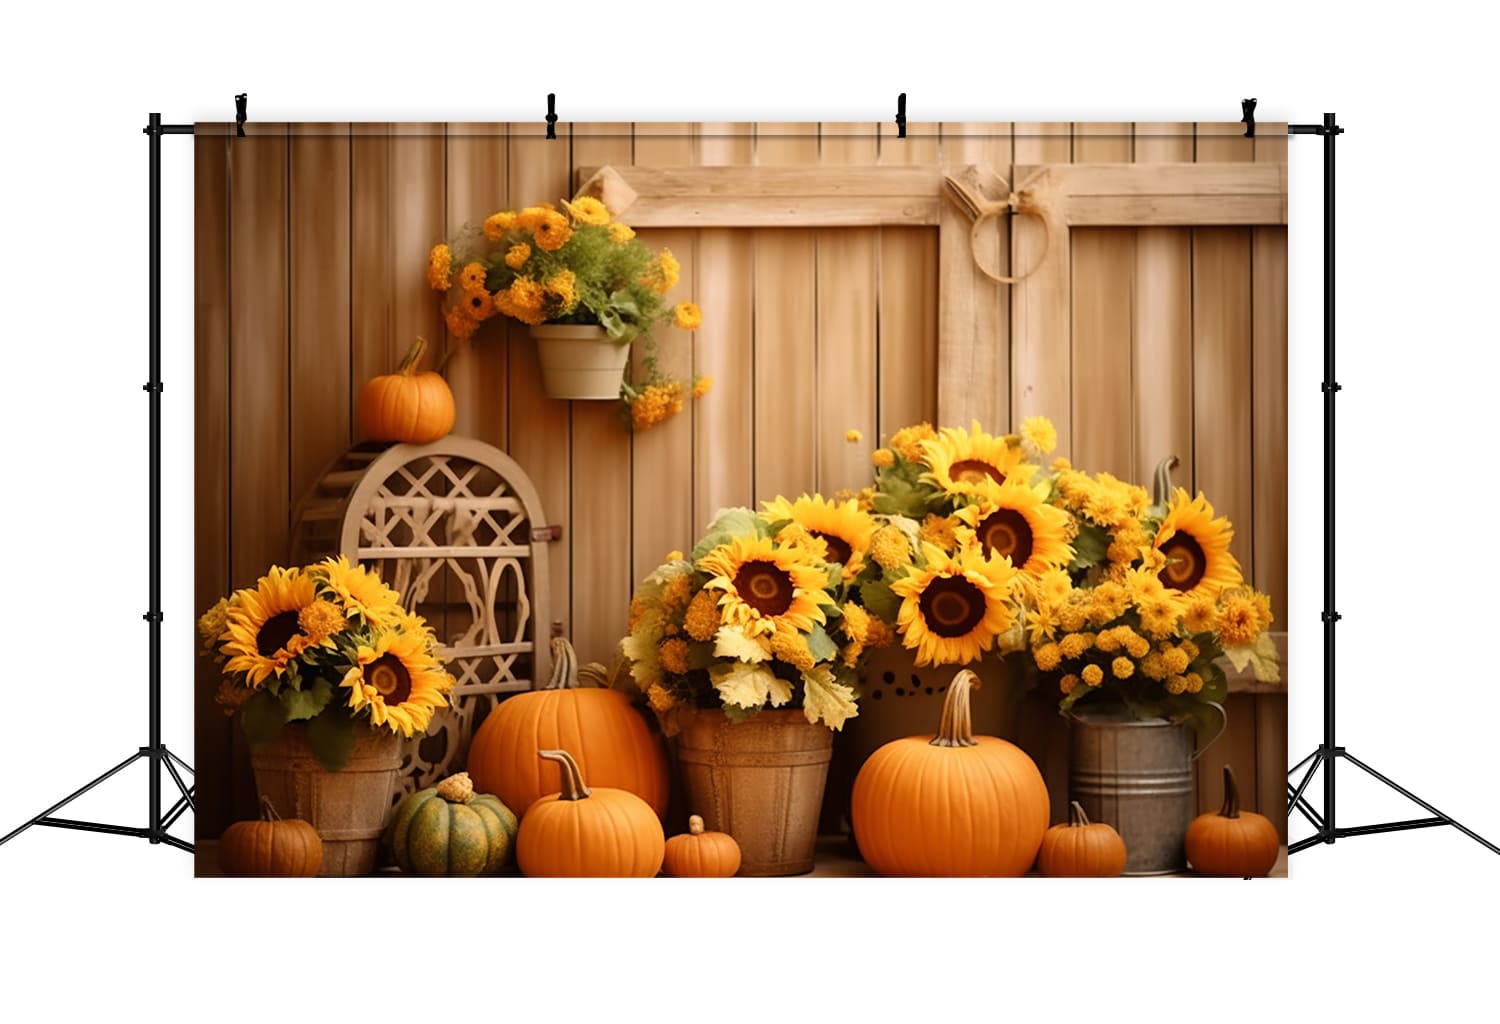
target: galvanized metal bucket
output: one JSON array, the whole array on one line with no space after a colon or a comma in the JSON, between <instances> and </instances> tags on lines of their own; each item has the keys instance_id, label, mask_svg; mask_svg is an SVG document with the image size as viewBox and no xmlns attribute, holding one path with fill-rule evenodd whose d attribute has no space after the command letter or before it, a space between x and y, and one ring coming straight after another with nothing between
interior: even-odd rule
<instances>
[{"instance_id":1,"label":"galvanized metal bucket","mask_svg":"<svg viewBox=\"0 0 1500 1024\"><path fill-rule=\"evenodd\" d=\"M1080 803L1091 820L1112 825L1124 839L1128 854L1124 875L1158 875L1184 871L1187 865L1183 839L1194 816L1193 763L1222 735L1228 719L1221 704L1207 702L1221 713L1220 730L1205 744L1195 751L1195 734L1189 725L1165 719L1138 720L1125 708L1080 708L1071 714L1069 796Z\"/></svg>"}]
</instances>

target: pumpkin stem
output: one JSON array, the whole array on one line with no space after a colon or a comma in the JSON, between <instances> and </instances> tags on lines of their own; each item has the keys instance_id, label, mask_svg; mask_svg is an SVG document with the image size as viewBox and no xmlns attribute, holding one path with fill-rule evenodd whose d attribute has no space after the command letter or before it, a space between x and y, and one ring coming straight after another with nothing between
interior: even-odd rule
<instances>
[{"instance_id":1,"label":"pumpkin stem","mask_svg":"<svg viewBox=\"0 0 1500 1024\"><path fill-rule=\"evenodd\" d=\"M261 819L265 821L277 821L282 820L276 811L268 796L262 795L260 798L260 807Z\"/></svg>"},{"instance_id":2,"label":"pumpkin stem","mask_svg":"<svg viewBox=\"0 0 1500 1024\"><path fill-rule=\"evenodd\" d=\"M1070 827L1088 827L1091 823L1080 803L1075 800L1070 803Z\"/></svg>"},{"instance_id":3,"label":"pumpkin stem","mask_svg":"<svg viewBox=\"0 0 1500 1024\"><path fill-rule=\"evenodd\" d=\"M411 376L416 373L418 365L427 345L426 340L418 336L399 366L397 372L405 376Z\"/></svg>"},{"instance_id":4,"label":"pumpkin stem","mask_svg":"<svg viewBox=\"0 0 1500 1024\"><path fill-rule=\"evenodd\" d=\"M559 799L565 801L574 801L587 798L592 794L584 782L579 768L572 755L562 750L544 750L538 752L541 758L557 762L561 766L562 785Z\"/></svg>"},{"instance_id":5,"label":"pumpkin stem","mask_svg":"<svg viewBox=\"0 0 1500 1024\"><path fill-rule=\"evenodd\" d=\"M705 829L705 824L701 816L695 814L690 816L688 823L690 835L700 835L704 833Z\"/></svg>"},{"instance_id":6,"label":"pumpkin stem","mask_svg":"<svg viewBox=\"0 0 1500 1024\"><path fill-rule=\"evenodd\" d=\"M971 670L963 669L956 674L948 689L944 703L938 732L930 745L942 747L966 747L978 745L973 737L970 704L970 690L979 686L979 678Z\"/></svg>"},{"instance_id":7,"label":"pumpkin stem","mask_svg":"<svg viewBox=\"0 0 1500 1024\"><path fill-rule=\"evenodd\" d=\"M456 803L467 804L474 798L474 790L471 778L466 771L449 776L436 786L437 795L449 803Z\"/></svg>"},{"instance_id":8,"label":"pumpkin stem","mask_svg":"<svg viewBox=\"0 0 1500 1024\"><path fill-rule=\"evenodd\" d=\"M555 635L551 641L552 669L551 677L541 688L545 690L562 690L579 688L579 678L576 652L566 637L561 635Z\"/></svg>"},{"instance_id":9,"label":"pumpkin stem","mask_svg":"<svg viewBox=\"0 0 1500 1024\"><path fill-rule=\"evenodd\" d=\"M1226 764L1223 769L1224 779L1224 801L1220 811L1220 816L1236 820L1240 815L1240 799L1234 774L1230 766Z\"/></svg>"}]
</instances>

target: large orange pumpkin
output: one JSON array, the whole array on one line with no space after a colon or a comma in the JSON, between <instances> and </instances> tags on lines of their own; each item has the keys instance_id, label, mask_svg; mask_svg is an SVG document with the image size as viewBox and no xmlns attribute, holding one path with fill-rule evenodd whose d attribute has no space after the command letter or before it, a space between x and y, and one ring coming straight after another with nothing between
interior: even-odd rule
<instances>
[{"instance_id":1,"label":"large orange pumpkin","mask_svg":"<svg viewBox=\"0 0 1500 1024\"><path fill-rule=\"evenodd\" d=\"M1021 876L1031 869L1050 819L1050 802L1045 782L1031 758L1013 744L994 737L971 735L970 690L979 682L972 670L960 670L949 685L938 733L893 740L875 751L860 769L853 788L851 814L856 843L867 864L880 875L915 876Z\"/></svg>"},{"instance_id":2,"label":"large orange pumpkin","mask_svg":"<svg viewBox=\"0 0 1500 1024\"><path fill-rule=\"evenodd\" d=\"M1037 860L1037 868L1042 875L1049 877L1119 877L1122 873L1127 861L1127 849L1120 834L1108 824L1090 822L1081 804L1071 801L1069 822L1051 827L1044 835Z\"/></svg>"},{"instance_id":3,"label":"large orange pumpkin","mask_svg":"<svg viewBox=\"0 0 1500 1024\"><path fill-rule=\"evenodd\" d=\"M517 841L517 860L522 873L530 877L655 877L662 865L666 840L659 820L650 807L638 797L624 790L602 787L591 789L584 782L577 763L565 750L539 751L538 757L557 764L561 773L561 791L540 799L529 808L522 820Z\"/></svg>"},{"instance_id":4,"label":"large orange pumpkin","mask_svg":"<svg viewBox=\"0 0 1500 1024\"><path fill-rule=\"evenodd\" d=\"M359 392L356 405L357 421L362 432L371 440L424 444L439 440L452 430L456 416L454 397L442 375L431 371L417 372L426 343L418 337L394 374L380 375L367 382Z\"/></svg>"},{"instance_id":5,"label":"large orange pumpkin","mask_svg":"<svg viewBox=\"0 0 1500 1024\"><path fill-rule=\"evenodd\" d=\"M522 814L538 799L563 788L557 764L537 758L540 750L565 749L573 755L585 777L600 786L626 790L644 799L661 819L666 809L669 789L668 766L664 748L625 694L614 690L579 686L576 655L566 637L555 637L552 642L553 673L545 688L511 696L492 711L473 736L466 766L477 790L497 795L504 804Z\"/></svg>"},{"instance_id":6,"label":"large orange pumpkin","mask_svg":"<svg viewBox=\"0 0 1500 1024\"><path fill-rule=\"evenodd\" d=\"M225 875L233 877L313 877L319 873L323 860L323 845L315 828L303 819L281 819L268 798L261 796L261 819L234 823L221 836L219 851L221 867Z\"/></svg>"},{"instance_id":7,"label":"large orange pumpkin","mask_svg":"<svg viewBox=\"0 0 1500 1024\"><path fill-rule=\"evenodd\" d=\"M1266 816L1241 810L1235 777L1230 766L1224 765L1224 802L1219 811L1198 816L1190 825L1185 837L1185 848L1190 865L1200 874L1227 877L1262 877L1269 873L1279 856L1280 839L1275 827Z\"/></svg>"}]
</instances>

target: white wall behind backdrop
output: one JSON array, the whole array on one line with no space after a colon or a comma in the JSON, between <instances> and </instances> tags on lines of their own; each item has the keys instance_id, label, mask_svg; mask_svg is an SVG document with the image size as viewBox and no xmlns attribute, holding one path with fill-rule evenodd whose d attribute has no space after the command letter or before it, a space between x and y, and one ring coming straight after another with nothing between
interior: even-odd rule
<instances>
[{"instance_id":1,"label":"white wall behind backdrop","mask_svg":"<svg viewBox=\"0 0 1500 1024\"><path fill-rule=\"evenodd\" d=\"M1070 8L1068 32L1042 7L1023 18L980 4L836 15L768 1L747 26L743 11L592 4L470 11L365 4L346 12L278 2L225 12L191 5L13 14L0 73L7 139L1 280L9 322L3 428L6 439L4 748L0 748L0 834L144 743L145 575L145 114L158 109L169 122L229 119L234 92L249 91L251 117L269 120L521 120L541 117L550 90L565 120L884 120L906 90L911 120L1235 120L1242 95L1259 95L1263 120L1315 121L1334 109L1348 133L1340 139L1340 743L1479 831L1500 839L1500 802L1492 782L1497 672L1490 649L1492 378L1495 206L1486 51L1472 26L1445 23L1438 3L1421 25L1352 25L1302 4L1216 10L1196 4ZM194 881L188 856L133 840L37 829L0 850L1 982L22 1020L55 1015L59 997L82 1010L166 1005L166 1019L258 1019L268 1001L319 1010L377 1006L398 1015L468 998L484 1014L633 1007L629 1017L703 1012L738 1020L786 1010L795 992L822 1016L856 1011L879 1019L958 999L992 1017L1058 1006L1068 994L1126 1021L1194 1011L1212 991L1216 1017L1249 1020L1292 1007L1380 1010L1376 1019L1459 1010L1480 992L1500 890L1500 859L1449 829L1343 841L1293 858L1291 882L1016 882L774 881L704 889L690 884L331 882ZM1320 143L1291 142L1292 630L1300 687L1291 698L1294 757L1317 745L1321 532ZM190 757L192 184L190 143L165 141L166 743ZM143 822L146 790L138 767L77 807L78 816ZM1345 772L1340 823L1422 815ZM572 939L587 965L582 981L559 970L557 947ZM1338 982L1327 992L1291 980L1294 959Z\"/></svg>"}]
</instances>

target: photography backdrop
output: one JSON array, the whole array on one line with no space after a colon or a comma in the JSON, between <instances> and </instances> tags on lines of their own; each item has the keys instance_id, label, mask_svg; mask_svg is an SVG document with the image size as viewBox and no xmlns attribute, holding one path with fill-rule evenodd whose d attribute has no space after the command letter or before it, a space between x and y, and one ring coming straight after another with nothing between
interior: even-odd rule
<instances>
[{"instance_id":1,"label":"photography backdrop","mask_svg":"<svg viewBox=\"0 0 1500 1024\"><path fill-rule=\"evenodd\" d=\"M663 337L669 367L715 378L712 393L663 425L635 436L621 429L613 403L559 402L542 396L534 348L521 328L491 323L447 365L459 412L455 430L506 450L536 483L549 520L564 528L550 560L553 611L587 660L608 661L622 633L632 587L672 549L685 549L718 507L868 483L868 451L902 425L922 420L1005 430L1027 415L1049 415L1059 428L1059 451L1081 466L1144 482L1163 456L1181 457L1176 482L1202 490L1237 526L1232 551L1284 621L1286 602L1286 227L1072 227L1064 275L1036 275L1011 288L979 284L966 349L944 348L939 296L945 281L934 225L801 228L789 226L641 229L648 244L670 246L684 264L680 288L706 311L696 342ZM494 211L575 194L580 168L727 165L800 166L831 174L859 165L988 166L1013 181L1013 166L1286 161L1285 125L1263 125L1253 141L1239 124L912 124L905 140L889 124L559 124L553 141L539 124L250 124L239 139L228 124L199 124L195 141L196 305L195 605L200 609L288 559L294 509L330 461L358 440L350 397L369 377L392 369L414 335L445 339L438 301L423 278L428 247ZM1218 806L1218 765L1255 766L1245 802L1283 824L1287 700L1282 689L1231 694L1229 734L1199 763L1200 809ZM197 685L198 836L210 838L255 809L243 738L212 702L215 668L200 658ZM1001 269L1028 244L1001 220L992 251ZM1051 782L1067 769L1061 719L1044 770ZM868 443L847 445L846 430L859 429Z\"/></svg>"}]
</instances>

